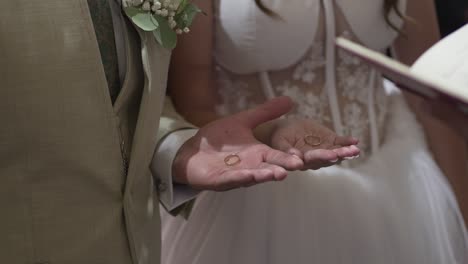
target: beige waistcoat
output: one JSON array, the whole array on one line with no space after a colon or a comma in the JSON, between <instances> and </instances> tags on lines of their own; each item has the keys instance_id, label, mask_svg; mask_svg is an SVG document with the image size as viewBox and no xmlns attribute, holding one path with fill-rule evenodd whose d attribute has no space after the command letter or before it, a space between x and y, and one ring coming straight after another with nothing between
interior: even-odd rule
<instances>
[{"instance_id":1,"label":"beige waistcoat","mask_svg":"<svg viewBox=\"0 0 468 264\"><path fill-rule=\"evenodd\" d=\"M127 71L121 92L115 104L111 103L100 54L86 0L17 0L2 2L0 12L0 142L0 263L17 264L39 263L60 264L120 264L159 263L160 239L158 196L154 189L149 166L157 141L166 133L187 125L179 122L167 122L158 127L164 98L170 53L159 46L149 32L136 32L127 21L125 29ZM142 45L136 45L139 33ZM128 172L125 163L129 160Z\"/></svg>"}]
</instances>

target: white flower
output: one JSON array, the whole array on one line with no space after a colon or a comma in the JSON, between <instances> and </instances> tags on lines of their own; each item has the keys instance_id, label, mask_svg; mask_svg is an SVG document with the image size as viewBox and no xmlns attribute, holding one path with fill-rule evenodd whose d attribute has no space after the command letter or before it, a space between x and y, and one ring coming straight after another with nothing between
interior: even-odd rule
<instances>
[{"instance_id":1,"label":"white flower","mask_svg":"<svg viewBox=\"0 0 468 264\"><path fill-rule=\"evenodd\" d=\"M178 34L178 35L191 32L189 28L182 25L178 25L178 20L186 20L190 23L193 17L189 18L187 13L192 11L188 9L180 10L180 14L178 11L181 0L122 0L124 10L128 17L131 18L134 24L142 29L145 29L136 16L140 14L146 14L154 17L160 22L166 23L167 26L171 32L166 32L160 28L156 27L154 31L159 34ZM173 37L169 38L164 37L158 38L155 34L156 41L167 49L172 49L176 46L176 42ZM191 5L195 5L189 2L183 2ZM197 9L195 13L199 13Z\"/></svg>"},{"instance_id":2,"label":"white flower","mask_svg":"<svg viewBox=\"0 0 468 264\"><path fill-rule=\"evenodd\" d=\"M131 2L133 6L138 6L144 3L142 2L145 0L132 0Z\"/></svg>"},{"instance_id":3,"label":"white flower","mask_svg":"<svg viewBox=\"0 0 468 264\"><path fill-rule=\"evenodd\" d=\"M162 5L159 1L155 1L152 7L152 10L155 12L160 9L161 9Z\"/></svg>"},{"instance_id":4,"label":"white flower","mask_svg":"<svg viewBox=\"0 0 468 264\"><path fill-rule=\"evenodd\" d=\"M176 22L175 21L174 17L170 16L169 15L168 21L170 25L174 23L172 22Z\"/></svg>"},{"instance_id":5,"label":"white flower","mask_svg":"<svg viewBox=\"0 0 468 264\"><path fill-rule=\"evenodd\" d=\"M145 1L142 6L142 9L145 11L150 11L151 7L151 5L149 1Z\"/></svg>"},{"instance_id":6,"label":"white flower","mask_svg":"<svg viewBox=\"0 0 468 264\"><path fill-rule=\"evenodd\" d=\"M166 17L168 16L169 12L167 9L162 9L161 12L161 16Z\"/></svg>"}]
</instances>

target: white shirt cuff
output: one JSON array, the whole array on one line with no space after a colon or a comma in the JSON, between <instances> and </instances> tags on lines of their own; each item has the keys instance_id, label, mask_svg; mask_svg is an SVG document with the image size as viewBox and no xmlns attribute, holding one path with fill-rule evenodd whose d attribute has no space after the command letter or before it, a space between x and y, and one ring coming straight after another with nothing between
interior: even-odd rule
<instances>
[{"instance_id":1,"label":"white shirt cuff","mask_svg":"<svg viewBox=\"0 0 468 264\"><path fill-rule=\"evenodd\" d=\"M199 191L193 189L186 185L172 183L172 168L173 162L180 148L185 142L196 134L198 130L196 129L182 129L174 132L165 137L159 145L156 150L151 163L151 169L156 181L159 194L159 199L162 205L169 211L170 211L195 198L199 193Z\"/></svg>"}]
</instances>

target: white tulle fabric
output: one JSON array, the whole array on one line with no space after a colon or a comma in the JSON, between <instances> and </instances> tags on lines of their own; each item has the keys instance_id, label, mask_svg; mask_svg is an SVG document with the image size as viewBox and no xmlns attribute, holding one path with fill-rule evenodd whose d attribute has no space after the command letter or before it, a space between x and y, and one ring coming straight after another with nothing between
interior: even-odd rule
<instances>
[{"instance_id":1,"label":"white tulle fabric","mask_svg":"<svg viewBox=\"0 0 468 264\"><path fill-rule=\"evenodd\" d=\"M164 264L310 264L314 263L327 264L412 264L416 263L439 264L468 263L466 231L453 193L444 176L431 157L424 139L424 133L399 93L392 89L384 89L381 76L358 60L334 49L332 42L335 35L343 35L381 51L390 45L397 34L388 28L381 17L370 14L383 5L382 0L345 0L331 1L305 0L301 1L272 0L264 2L278 12L284 11L285 25L276 24L252 7L253 0L219 0L216 39L217 80L222 101L218 111L228 114L256 105L272 95L290 95L297 103L297 108L288 116L313 118L330 127L360 138L364 156L354 163L313 171L292 173L285 182L269 184L223 193L206 192L200 195L188 221L163 214L163 246L162 255ZM296 36L295 41L282 40L282 36ZM306 33L301 37L293 35L304 29ZM369 28L368 24L376 25L377 30ZM402 21L394 20L400 26ZM400 4L403 11L406 5Z\"/></svg>"},{"instance_id":2,"label":"white tulle fabric","mask_svg":"<svg viewBox=\"0 0 468 264\"><path fill-rule=\"evenodd\" d=\"M353 263L368 264L382 263L403 264L426 263L466 263L464 233L452 192L427 151L420 128L404 103L399 100L392 107L393 112L389 125L389 132L393 135L383 147L364 164L351 170L338 167L292 174L283 184L270 184L224 193L205 192L198 199L189 221L164 215L163 220L163 263L224 264L349 264Z\"/></svg>"}]
</instances>

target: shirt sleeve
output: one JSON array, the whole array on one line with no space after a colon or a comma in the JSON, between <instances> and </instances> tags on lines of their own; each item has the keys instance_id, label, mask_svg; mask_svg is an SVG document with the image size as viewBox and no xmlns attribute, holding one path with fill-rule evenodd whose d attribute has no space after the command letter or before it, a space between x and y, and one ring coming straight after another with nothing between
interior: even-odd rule
<instances>
[{"instance_id":1,"label":"shirt sleeve","mask_svg":"<svg viewBox=\"0 0 468 264\"><path fill-rule=\"evenodd\" d=\"M183 204L192 200L199 194L199 191L193 189L186 185L178 184L174 183L172 179L172 168L173 162L180 148L185 142L196 134L198 130L196 129L181 129L183 130L178 130L166 136L158 146L155 152L155 154L151 163L151 170L156 180L160 201L167 211L172 211Z\"/></svg>"}]
</instances>

